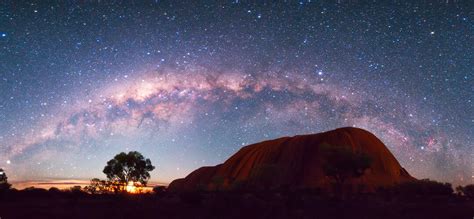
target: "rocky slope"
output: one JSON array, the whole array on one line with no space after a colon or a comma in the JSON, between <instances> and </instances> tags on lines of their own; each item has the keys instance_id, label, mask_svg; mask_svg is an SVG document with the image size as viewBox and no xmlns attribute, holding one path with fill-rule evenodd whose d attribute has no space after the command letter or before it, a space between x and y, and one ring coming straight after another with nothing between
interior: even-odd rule
<instances>
[{"instance_id":1,"label":"rocky slope","mask_svg":"<svg viewBox=\"0 0 474 219\"><path fill-rule=\"evenodd\" d=\"M244 147L222 164L211 167L202 167L189 174L186 178L174 180L169 186L169 190L184 191L201 189L208 190L230 190L238 188L266 189L283 188L299 189L304 188L313 188L330 189L332 179L324 174L323 167L326 159L321 151L321 146L350 146L354 152L362 152L368 155L372 160L371 165L361 177L350 179L345 183L354 187L372 190L381 186L388 186L405 181L414 180L405 169L401 167L397 160L382 142L373 134L363 129L348 127L322 133L281 138L258 143Z\"/></svg>"}]
</instances>

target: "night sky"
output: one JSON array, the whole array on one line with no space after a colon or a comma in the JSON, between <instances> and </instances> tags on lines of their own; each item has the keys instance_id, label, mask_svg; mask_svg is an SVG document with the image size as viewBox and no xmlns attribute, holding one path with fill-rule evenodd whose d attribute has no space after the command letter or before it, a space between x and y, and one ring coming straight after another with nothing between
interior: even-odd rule
<instances>
[{"instance_id":1,"label":"night sky","mask_svg":"<svg viewBox=\"0 0 474 219\"><path fill-rule=\"evenodd\" d=\"M0 167L5 169L11 181L106 178L101 169L118 152L138 150L158 168L153 171L151 181L166 182L185 176L197 167L221 163L244 145L278 137L321 132L345 126L363 127L380 138L412 176L460 184L474 183L474 112L473 108L474 80L474 6L466 2L418 3L352 3L348 2L330 3L293 1L277 4L253 4L236 0L217 3L195 2L180 3L160 1L144 3L113 4L108 1L85 1L47 5L39 2L1 1L0 6Z\"/></svg>"}]
</instances>

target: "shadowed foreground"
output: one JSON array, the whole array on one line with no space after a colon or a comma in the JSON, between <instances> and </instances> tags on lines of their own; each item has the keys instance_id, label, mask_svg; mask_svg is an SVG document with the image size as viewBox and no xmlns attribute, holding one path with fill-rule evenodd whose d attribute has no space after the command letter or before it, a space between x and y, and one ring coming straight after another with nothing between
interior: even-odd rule
<instances>
[{"instance_id":1,"label":"shadowed foreground","mask_svg":"<svg viewBox=\"0 0 474 219\"><path fill-rule=\"evenodd\" d=\"M179 193L163 192L159 194L123 195L92 195L80 192L67 192L39 190L32 191L12 191L2 195L0 202L0 215L1 219L18 218L472 218L474 214L474 201L470 200L465 197L456 195L414 196L407 197L390 193L385 193L358 195L352 196L343 201L337 198L325 196L316 191L270 192L251 193L247 192L203 192Z\"/></svg>"}]
</instances>

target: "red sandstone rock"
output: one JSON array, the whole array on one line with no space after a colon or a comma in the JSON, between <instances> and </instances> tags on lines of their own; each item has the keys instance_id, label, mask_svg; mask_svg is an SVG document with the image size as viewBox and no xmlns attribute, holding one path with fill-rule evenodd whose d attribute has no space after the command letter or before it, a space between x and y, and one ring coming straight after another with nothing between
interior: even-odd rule
<instances>
[{"instance_id":1,"label":"red sandstone rock","mask_svg":"<svg viewBox=\"0 0 474 219\"><path fill-rule=\"evenodd\" d=\"M347 184L355 186L362 185L367 189L371 190L381 186L388 186L405 181L414 180L406 170L402 168L396 159L381 141L373 134L362 129L348 127L317 134L293 136L276 139L245 146L223 163L213 167L202 167L196 170L183 179L177 179L169 185L169 190L181 191L201 189L211 190L216 189L233 189L239 187L259 189L278 188L282 187L289 188L317 188L328 189L332 181L324 174L323 167L325 160L320 150L321 144L328 144L334 146L350 146L354 151L366 153L372 160L370 168L365 171L364 175L358 178L348 180Z\"/></svg>"}]
</instances>

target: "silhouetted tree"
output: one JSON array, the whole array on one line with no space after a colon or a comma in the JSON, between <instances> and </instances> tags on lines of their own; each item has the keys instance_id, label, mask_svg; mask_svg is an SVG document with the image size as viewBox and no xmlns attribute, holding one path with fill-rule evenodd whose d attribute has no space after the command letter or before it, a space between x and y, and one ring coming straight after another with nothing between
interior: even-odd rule
<instances>
[{"instance_id":1,"label":"silhouetted tree","mask_svg":"<svg viewBox=\"0 0 474 219\"><path fill-rule=\"evenodd\" d=\"M149 181L150 176L149 172L155 168L151 163L150 159L145 159L142 154L136 151L132 151L127 154L123 152L117 155L112 159L108 161L103 171L106 175L108 179L115 191L124 191L126 187L129 183L133 183L137 187L146 186L148 179Z\"/></svg>"},{"instance_id":2,"label":"silhouetted tree","mask_svg":"<svg viewBox=\"0 0 474 219\"><path fill-rule=\"evenodd\" d=\"M326 144L322 144L320 148L323 154L325 159L325 163L323 165L323 170L325 174L334 180L335 184L336 190L342 190L342 186L343 186L347 179L353 178L357 178L363 175L366 169L370 167L372 161L369 156L365 153L361 152L354 152L351 147L347 146L335 146Z\"/></svg>"},{"instance_id":3,"label":"silhouetted tree","mask_svg":"<svg viewBox=\"0 0 474 219\"><path fill-rule=\"evenodd\" d=\"M98 179L99 178L93 178L88 186L84 187L84 191L91 194L103 194L111 191L113 189L109 187L109 183L107 181Z\"/></svg>"},{"instance_id":4,"label":"silhouetted tree","mask_svg":"<svg viewBox=\"0 0 474 219\"><path fill-rule=\"evenodd\" d=\"M474 199L474 184L469 184L471 185L461 186L456 187L456 191L461 195L463 195L471 199Z\"/></svg>"},{"instance_id":5,"label":"silhouetted tree","mask_svg":"<svg viewBox=\"0 0 474 219\"><path fill-rule=\"evenodd\" d=\"M2 190L6 190L10 189L11 185L11 184L8 183L8 178L6 174L3 169L0 168L0 191Z\"/></svg>"},{"instance_id":6,"label":"silhouetted tree","mask_svg":"<svg viewBox=\"0 0 474 219\"><path fill-rule=\"evenodd\" d=\"M401 195L407 197L420 196L424 197L431 196L445 196L452 195L453 191L452 187L450 183L443 183L427 179L418 180L402 183L398 185L394 188L396 194Z\"/></svg>"},{"instance_id":7,"label":"silhouetted tree","mask_svg":"<svg viewBox=\"0 0 474 219\"><path fill-rule=\"evenodd\" d=\"M343 146L338 146L322 145L321 147L322 151L325 155L326 161L325 165L323 165L323 169L326 175L332 177L336 181L342 183L346 180L350 178L358 178L364 174L365 170L369 168L372 161L368 155L362 152L353 152L351 148Z\"/></svg>"}]
</instances>

